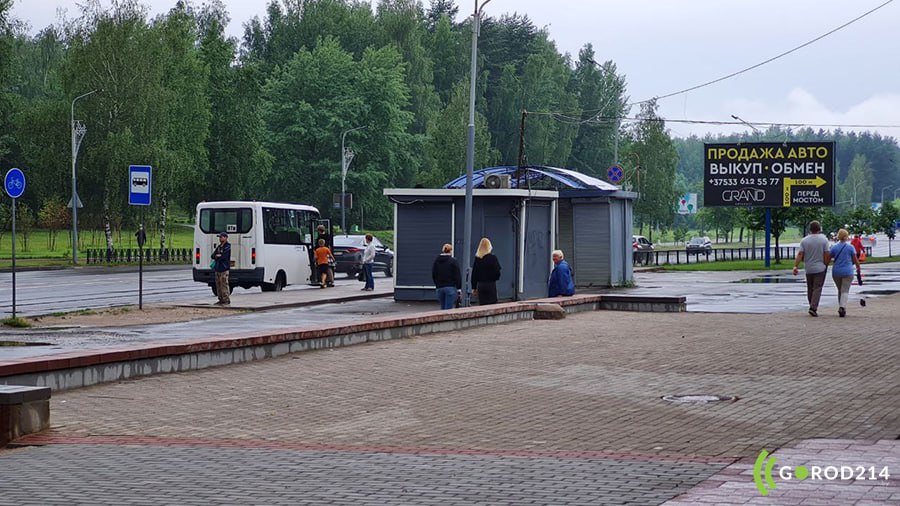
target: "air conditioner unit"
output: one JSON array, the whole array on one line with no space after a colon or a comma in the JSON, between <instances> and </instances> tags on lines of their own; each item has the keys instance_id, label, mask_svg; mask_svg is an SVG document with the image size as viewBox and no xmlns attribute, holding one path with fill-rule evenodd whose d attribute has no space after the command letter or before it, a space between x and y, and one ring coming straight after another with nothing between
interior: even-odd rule
<instances>
[{"instance_id":1,"label":"air conditioner unit","mask_svg":"<svg viewBox=\"0 0 900 506\"><path fill-rule=\"evenodd\" d=\"M499 175L494 174L486 176L484 184L485 188L492 189L510 189L510 182L511 178L510 175Z\"/></svg>"}]
</instances>

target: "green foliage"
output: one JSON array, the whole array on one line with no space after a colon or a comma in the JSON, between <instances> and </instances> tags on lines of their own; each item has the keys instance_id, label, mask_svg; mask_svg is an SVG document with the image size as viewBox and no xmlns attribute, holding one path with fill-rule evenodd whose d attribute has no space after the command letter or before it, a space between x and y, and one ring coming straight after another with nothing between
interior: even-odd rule
<instances>
[{"instance_id":1,"label":"green foliage","mask_svg":"<svg viewBox=\"0 0 900 506\"><path fill-rule=\"evenodd\" d=\"M0 321L2 325L15 328L28 328L32 326L32 323L22 318L18 317L9 317Z\"/></svg>"},{"instance_id":2,"label":"green foliage","mask_svg":"<svg viewBox=\"0 0 900 506\"><path fill-rule=\"evenodd\" d=\"M640 194L640 199L636 202L635 211L639 222L643 224L668 226L673 223L676 198L674 183L677 155L673 142L666 132L664 121L656 115L657 106L654 100L643 104L639 117L641 121L635 126L630 151L638 156L640 161L640 172L639 181L636 187Z\"/></svg>"}]
</instances>

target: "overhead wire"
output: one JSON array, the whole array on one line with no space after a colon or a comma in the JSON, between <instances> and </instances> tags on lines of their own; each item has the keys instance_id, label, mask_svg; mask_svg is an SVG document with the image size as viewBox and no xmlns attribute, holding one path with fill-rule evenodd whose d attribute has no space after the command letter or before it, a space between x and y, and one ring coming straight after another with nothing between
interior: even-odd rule
<instances>
[{"instance_id":1,"label":"overhead wire","mask_svg":"<svg viewBox=\"0 0 900 506\"><path fill-rule=\"evenodd\" d=\"M883 3L839 26L821 35L802 44L756 64L710 81L674 92L663 95L657 96L641 101L629 103L628 105L637 105L649 102L655 100L660 100L687 93L728 79L750 71L789 55L849 26L892 3L895 0L888 0Z\"/></svg>"}]
</instances>

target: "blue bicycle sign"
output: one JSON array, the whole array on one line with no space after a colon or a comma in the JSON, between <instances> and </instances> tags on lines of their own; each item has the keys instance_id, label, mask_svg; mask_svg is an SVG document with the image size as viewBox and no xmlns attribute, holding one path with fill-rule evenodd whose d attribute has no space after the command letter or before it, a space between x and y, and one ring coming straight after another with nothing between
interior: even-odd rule
<instances>
[{"instance_id":1,"label":"blue bicycle sign","mask_svg":"<svg viewBox=\"0 0 900 506\"><path fill-rule=\"evenodd\" d=\"M24 192L26 181L24 174L19 168L11 168L6 174L4 184L6 192L11 198L16 199L20 197Z\"/></svg>"}]
</instances>

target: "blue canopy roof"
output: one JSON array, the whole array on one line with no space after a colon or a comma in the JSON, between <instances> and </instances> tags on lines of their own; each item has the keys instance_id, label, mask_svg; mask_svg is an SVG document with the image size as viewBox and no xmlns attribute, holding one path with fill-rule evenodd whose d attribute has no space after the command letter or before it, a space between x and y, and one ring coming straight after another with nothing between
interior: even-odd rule
<instances>
[{"instance_id":1,"label":"blue canopy roof","mask_svg":"<svg viewBox=\"0 0 900 506\"><path fill-rule=\"evenodd\" d=\"M485 178L490 175L508 175L513 176L510 181L510 188L523 188L544 189L549 187L559 189L565 188L570 189L618 191L619 187L585 174L567 169L544 166L527 166L523 167L511 166L502 166L482 169L475 171L473 175L473 187L483 187ZM447 183L443 188L465 188L466 176L464 175ZM516 180L515 174L520 168L522 172L521 181Z\"/></svg>"}]
</instances>

